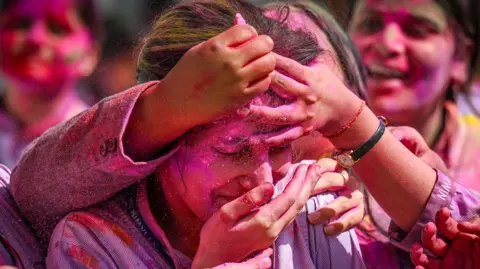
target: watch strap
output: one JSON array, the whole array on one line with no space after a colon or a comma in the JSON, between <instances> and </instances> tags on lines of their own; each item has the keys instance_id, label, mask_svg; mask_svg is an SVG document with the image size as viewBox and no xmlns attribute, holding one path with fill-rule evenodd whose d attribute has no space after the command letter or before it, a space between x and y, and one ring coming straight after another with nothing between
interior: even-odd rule
<instances>
[{"instance_id":1,"label":"watch strap","mask_svg":"<svg viewBox=\"0 0 480 269\"><path fill-rule=\"evenodd\" d=\"M383 135L385 131L386 127L385 121L383 117L379 117L379 125L375 133L371 136L369 140L359 147L351 152L350 157L356 162L362 157L370 150L376 145Z\"/></svg>"}]
</instances>

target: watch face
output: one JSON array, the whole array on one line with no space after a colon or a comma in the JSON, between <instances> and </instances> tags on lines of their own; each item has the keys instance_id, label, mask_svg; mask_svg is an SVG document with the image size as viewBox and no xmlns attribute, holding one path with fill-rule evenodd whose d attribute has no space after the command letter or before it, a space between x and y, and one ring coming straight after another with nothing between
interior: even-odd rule
<instances>
[{"instance_id":1,"label":"watch face","mask_svg":"<svg viewBox=\"0 0 480 269\"><path fill-rule=\"evenodd\" d=\"M341 166L343 166L345 168L349 168L353 167L355 163L349 154L345 154L345 153L337 156L337 159Z\"/></svg>"}]
</instances>

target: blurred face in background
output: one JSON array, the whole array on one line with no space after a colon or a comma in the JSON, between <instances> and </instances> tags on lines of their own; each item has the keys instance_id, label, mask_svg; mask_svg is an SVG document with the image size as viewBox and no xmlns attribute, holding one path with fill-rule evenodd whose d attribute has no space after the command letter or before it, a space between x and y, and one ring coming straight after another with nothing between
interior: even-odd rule
<instances>
[{"instance_id":1,"label":"blurred face in background","mask_svg":"<svg viewBox=\"0 0 480 269\"><path fill-rule=\"evenodd\" d=\"M464 83L466 79L467 58L456 52L461 50L457 45L454 29L445 11L433 0L362 0L356 5L351 27L351 37L361 53L369 73L367 88L369 105L376 113L387 116L394 124L407 124L416 118L430 115L437 108L443 104L447 89L450 83Z\"/></svg>"},{"instance_id":2,"label":"blurred face in background","mask_svg":"<svg viewBox=\"0 0 480 269\"><path fill-rule=\"evenodd\" d=\"M80 78L88 75L92 72L97 60L96 52L94 48L94 43L88 29L79 16L75 2L71 0L20 0L9 6L0 16L0 65L3 75L10 84L18 85L20 89L30 91L30 93L51 96L57 94L62 88L71 86Z\"/></svg>"}]
</instances>

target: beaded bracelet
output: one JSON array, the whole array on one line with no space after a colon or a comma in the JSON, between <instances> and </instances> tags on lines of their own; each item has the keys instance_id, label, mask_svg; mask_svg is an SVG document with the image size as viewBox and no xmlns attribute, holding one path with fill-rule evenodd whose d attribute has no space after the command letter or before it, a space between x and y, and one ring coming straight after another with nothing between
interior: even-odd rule
<instances>
[{"instance_id":1,"label":"beaded bracelet","mask_svg":"<svg viewBox=\"0 0 480 269\"><path fill-rule=\"evenodd\" d=\"M331 135L325 136L323 137L330 138L336 137L340 135L344 132L351 127L351 126L357 119L363 110L366 104L365 101L362 101L361 107L351 120L345 125L337 131Z\"/></svg>"}]
</instances>

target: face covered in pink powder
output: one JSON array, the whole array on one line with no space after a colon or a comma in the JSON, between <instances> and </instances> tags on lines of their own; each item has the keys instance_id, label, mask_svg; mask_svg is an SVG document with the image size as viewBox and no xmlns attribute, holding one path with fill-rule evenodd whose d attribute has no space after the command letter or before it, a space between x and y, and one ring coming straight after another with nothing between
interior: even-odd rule
<instances>
[{"instance_id":1,"label":"face covered in pink powder","mask_svg":"<svg viewBox=\"0 0 480 269\"><path fill-rule=\"evenodd\" d=\"M439 106L443 106L442 101L451 82L464 79L466 66L466 57L459 57L456 52L456 45L454 29L449 23L448 16L442 8L434 0L391 0L387 1L373 0L364 0L357 3L351 27L351 37L358 48L369 71L370 75L368 81L368 94L369 104L376 113L387 116L394 122L407 124L412 118L426 116Z\"/></svg>"},{"instance_id":2,"label":"face covered in pink powder","mask_svg":"<svg viewBox=\"0 0 480 269\"><path fill-rule=\"evenodd\" d=\"M201 220L205 221L224 204L237 198L258 185L268 182L273 183L284 177L291 165L292 150L290 144L275 147L264 143L265 137L276 131L280 127L256 123L236 116L227 120L223 120L210 124L203 129L190 132L185 139L185 144L164 164L157 170L157 175L161 179L165 196L171 195L175 196L174 200L176 210L189 210Z\"/></svg>"},{"instance_id":3,"label":"face covered in pink powder","mask_svg":"<svg viewBox=\"0 0 480 269\"><path fill-rule=\"evenodd\" d=\"M6 9L0 18L0 48L2 52L0 60L2 71L5 77L12 82L21 85L23 89L27 89L35 93L51 95L66 85L73 83L79 78L89 74L95 63L92 59L93 41L88 29L80 18L74 0L20 0Z\"/></svg>"}]
</instances>

